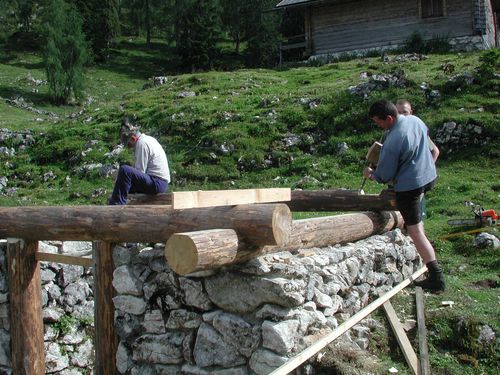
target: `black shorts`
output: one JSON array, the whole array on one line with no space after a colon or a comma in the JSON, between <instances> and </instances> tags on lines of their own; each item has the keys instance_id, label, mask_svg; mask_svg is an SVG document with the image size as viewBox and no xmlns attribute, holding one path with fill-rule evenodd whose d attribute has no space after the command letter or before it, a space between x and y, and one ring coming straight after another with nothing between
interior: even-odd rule
<instances>
[{"instance_id":1,"label":"black shorts","mask_svg":"<svg viewBox=\"0 0 500 375\"><path fill-rule=\"evenodd\" d=\"M422 187L418 188L414 190L401 192L396 192L396 200L397 206L405 222L405 225L416 225L422 221L422 217L421 202L425 193L433 188L435 184L435 180Z\"/></svg>"}]
</instances>

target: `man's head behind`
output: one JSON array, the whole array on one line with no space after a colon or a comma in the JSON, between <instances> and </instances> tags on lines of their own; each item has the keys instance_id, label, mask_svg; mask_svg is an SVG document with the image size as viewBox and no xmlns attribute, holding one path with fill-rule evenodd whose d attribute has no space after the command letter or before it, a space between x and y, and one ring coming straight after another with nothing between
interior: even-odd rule
<instances>
[{"instance_id":1,"label":"man's head behind","mask_svg":"<svg viewBox=\"0 0 500 375\"><path fill-rule=\"evenodd\" d=\"M396 106L392 102L385 100L379 100L381 101L374 102L371 106L369 110L369 118L374 119L372 118L376 117L380 119L383 120L387 119L388 116L397 117L398 113Z\"/></svg>"},{"instance_id":2,"label":"man's head behind","mask_svg":"<svg viewBox=\"0 0 500 375\"><path fill-rule=\"evenodd\" d=\"M140 134L138 126L130 122L130 121L128 117L123 117L122 122L120 130L120 140L123 145L127 145L133 136L139 135Z\"/></svg>"},{"instance_id":3,"label":"man's head behind","mask_svg":"<svg viewBox=\"0 0 500 375\"><path fill-rule=\"evenodd\" d=\"M402 99L397 101L396 105L398 113L404 115L411 115L413 112L412 108L411 103L407 100Z\"/></svg>"}]
</instances>

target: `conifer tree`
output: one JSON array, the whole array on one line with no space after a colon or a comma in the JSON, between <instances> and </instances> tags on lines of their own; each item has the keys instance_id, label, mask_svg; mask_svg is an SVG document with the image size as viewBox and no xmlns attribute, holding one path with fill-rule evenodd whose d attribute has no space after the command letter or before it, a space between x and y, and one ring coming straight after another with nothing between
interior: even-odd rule
<instances>
[{"instance_id":1,"label":"conifer tree","mask_svg":"<svg viewBox=\"0 0 500 375\"><path fill-rule=\"evenodd\" d=\"M75 98L81 97L84 75L83 69L88 57L87 48L84 35L82 31L82 18L74 7L68 4L63 0L49 0L44 16L44 20L42 28L45 40L44 59L45 69L49 86L49 93L54 104L61 104L66 103Z\"/></svg>"},{"instance_id":2,"label":"conifer tree","mask_svg":"<svg viewBox=\"0 0 500 375\"><path fill-rule=\"evenodd\" d=\"M110 46L112 41L119 33L118 0L73 0L84 19L84 31L88 41L89 41L95 58L99 61L103 61L107 59Z\"/></svg>"},{"instance_id":3,"label":"conifer tree","mask_svg":"<svg viewBox=\"0 0 500 375\"><path fill-rule=\"evenodd\" d=\"M176 34L176 46L182 65L189 67L191 71L202 69L211 69L217 54L217 50L216 43L220 37L220 20L218 4L216 0L176 0L176 22L175 26Z\"/></svg>"}]
</instances>

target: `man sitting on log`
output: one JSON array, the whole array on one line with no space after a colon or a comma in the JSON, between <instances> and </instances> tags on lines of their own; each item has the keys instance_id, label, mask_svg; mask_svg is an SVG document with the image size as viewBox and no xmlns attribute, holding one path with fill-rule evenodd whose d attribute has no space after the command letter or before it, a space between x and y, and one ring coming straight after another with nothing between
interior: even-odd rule
<instances>
[{"instance_id":1,"label":"man sitting on log","mask_svg":"<svg viewBox=\"0 0 500 375\"><path fill-rule=\"evenodd\" d=\"M379 101L372 104L369 111L369 117L381 128L388 131L381 151L378 166L375 170L367 166L363 172L364 176L379 183L393 182L396 195L396 204L404 220L409 235L412 239L418 252L429 270L429 276L424 280L414 284L432 292L438 293L445 291L445 283L442 269L436 260L435 251L425 234L420 203L425 193L433 187L437 176L434 161L429 150L427 126L418 117L411 115L399 115L396 106L390 101Z\"/></svg>"},{"instance_id":2,"label":"man sitting on log","mask_svg":"<svg viewBox=\"0 0 500 375\"><path fill-rule=\"evenodd\" d=\"M136 125L132 124L126 116L121 123L120 136L121 143L134 150L134 156L135 160L134 167L127 165L120 166L116 180L113 192L108 201L108 205L123 205L127 203L127 197L129 193L157 194L167 192L170 181L170 175L167 157L163 148L155 138L141 133Z\"/></svg>"}]
</instances>

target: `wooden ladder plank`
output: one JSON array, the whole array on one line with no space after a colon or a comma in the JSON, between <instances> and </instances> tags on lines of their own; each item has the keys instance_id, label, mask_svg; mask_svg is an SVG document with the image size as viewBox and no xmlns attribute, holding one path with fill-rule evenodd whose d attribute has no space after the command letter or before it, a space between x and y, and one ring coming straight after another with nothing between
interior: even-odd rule
<instances>
[{"instance_id":1,"label":"wooden ladder plank","mask_svg":"<svg viewBox=\"0 0 500 375\"><path fill-rule=\"evenodd\" d=\"M383 306L391 326L401 349L406 360L413 375L419 375L418 368L418 360L414 350L402 326L390 301L388 301L383 304Z\"/></svg>"},{"instance_id":2,"label":"wooden ladder plank","mask_svg":"<svg viewBox=\"0 0 500 375\"><path fill-rule=\"evenodd\" d=\"M179 209L198 208L220 206L278 202L290 201L291 197L291 188L272 188L270 189L244 189L226 190L196 191L176 192L172 193L172 203L173 209Z\"/></svg>"},{"instance_id":3,"label":"wooden ladder plank","mask_svg":"<svg viewBox=\"0 0 500 375\"><path fill-rule=\"evenodd\" d=\"M423 291L421 287L416 287L416 307L417 313L418 335L419 347L420 361L420 365L421 375L431 375L428 349L426 329L425 322L424 299Z\"/></svg>"}]
</instances>

